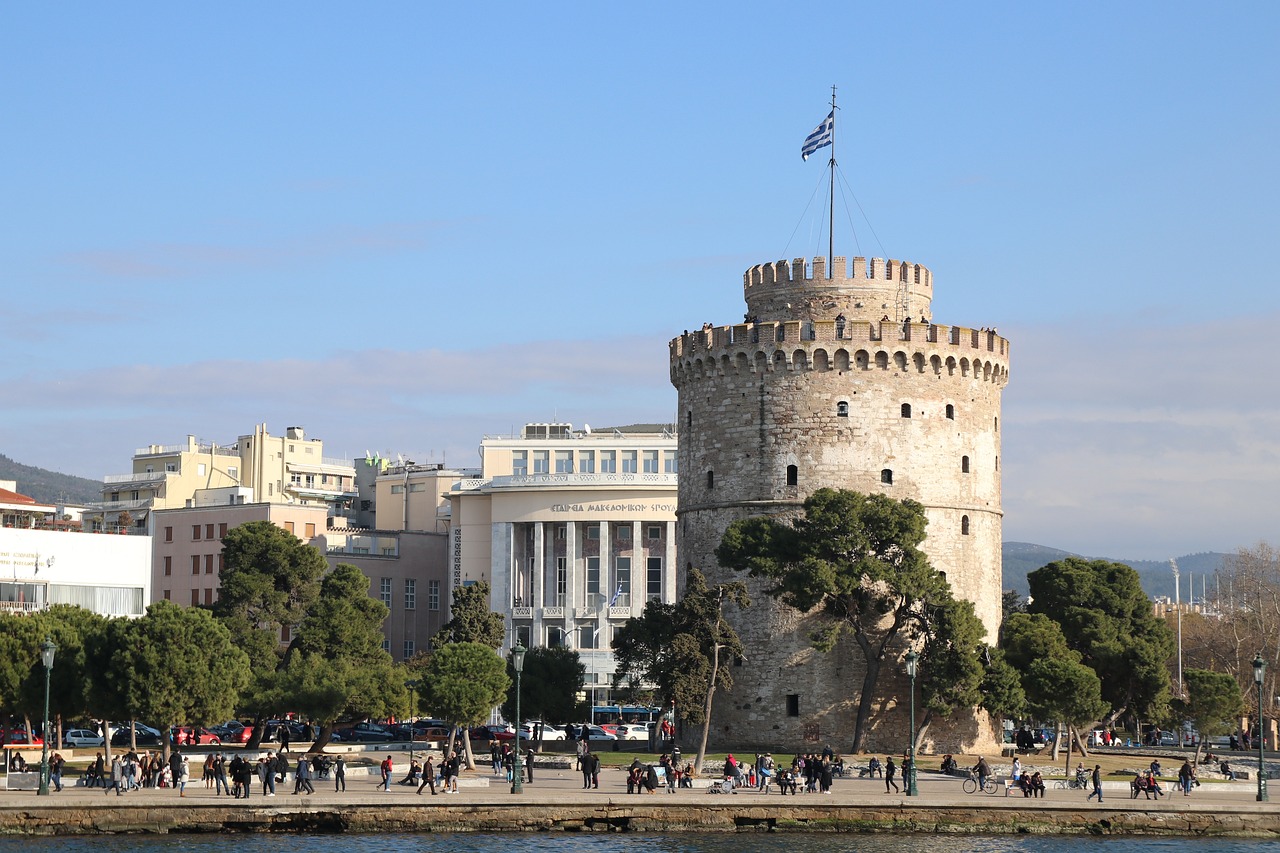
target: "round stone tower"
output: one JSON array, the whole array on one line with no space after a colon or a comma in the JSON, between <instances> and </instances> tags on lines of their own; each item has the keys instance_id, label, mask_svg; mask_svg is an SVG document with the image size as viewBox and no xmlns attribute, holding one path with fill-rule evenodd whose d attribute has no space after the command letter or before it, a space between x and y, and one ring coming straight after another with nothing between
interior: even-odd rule
<instances>
[{"instance_id":1,"label":"round stone tower","mask_svg":"<svg viewBox=\"0 0 1280 853\"><path fill-rule=\"evenodd\" d=\"M1000 400L1008 375L1009 343L992 331L931 323L932 275L920 264L884 260L836 257L829 275L824 258L760 265L745 272L746 322L685 333L670 343L670 371L679 396L679 484L677 550L682 563L698 567L715 581L736 574L719 566L713 553L730 522L755 515L794 516L811 492L826 486L914 499L924 505L929 522L924 548L935 568L943 571L957 596L971 600L993 641L1001 616L1001 553ZM751 582L753 606L732 616L748 654L733 670L735 687L717 699L712 732L718 744L792 750L814 743L850 744L862 675L859 654L846 639L830 654L813 651L808 638L817 621L776 603ZM894 665L887 661L884 696L877 697L867 745L874 751L906 747L906 681L893 678ZM972 713L933 723L928 740L951 750L988 742L990 730Z\"/></svg>"}]
</instances>

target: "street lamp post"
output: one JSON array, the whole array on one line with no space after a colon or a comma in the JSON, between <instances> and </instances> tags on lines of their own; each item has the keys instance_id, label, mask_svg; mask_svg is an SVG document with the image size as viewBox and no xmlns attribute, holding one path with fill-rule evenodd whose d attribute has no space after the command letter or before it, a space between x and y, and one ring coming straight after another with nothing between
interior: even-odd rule
<instances>
[{"instance_id":1,"label":"street lamp post","mask_svg":"<svg viewBox=\"0 0 1280 853\"><path fill-rule=\"evenodd\" d=\"M415 734L414 719L416 715L416 688L419 686L417 681L411 680L405 683L410 695L409 718L410 752L410 765L411 769L414 761Z\"/></svg>"},{"instance_id":2,"label":"street lamp post","mask_svg":"<svg viewBox=\"0 0 1280 853\"><path fill-rule=\"evenodd\" d=\"M914 717L915 699L915 681L917 672L918 656L914 651L909 651L905 658L907 673L910 678L910 735L908 755L910 760L906 778L906 796L919 796L917 784L917 777L915 749L915 721Z\"/></svg>"},{"instance_id":3,"label":"street lamp post","mask_svg":"<svg viewBox=\"0 0 1280 853\"><path fill-rule=\"evenodd\" d=\"M512 794L523 794L521 750L520 744L521 736L521 677L526 649L519 643L512 650L512 663L516 676L516 710L515 733L515 753L513 761L513 776L511 790Z\"/></svg>"},{"instance_id":4,"label":"street lamp post","mask_svg":"<svg viewBox=\"0 0 1280 853\"><path fill-rule=\"evenodd\" d=\"M49 794L49 763L48 758L50 677L57 648L50 638L46 637L45 641L40 645L41 657L45 670L45 690L41 765L39 786L37 794L43 796Z\"/></svg>"},{"instance_id":5,"label":"street lamp post","mask_svg":"<svg viewBox=\"0 0 1280 853\"><path fill-rule=\"evenodd\" d=\"M1182 643L1182 613L1180 599L1180 573L1176 560L1170 559L1170 564L1175 582L1175 604L1177 623L1177 635L1178 655L1177 676L1178 694L1179 698L1184 698L1183 690ZM1195 593L1192 589L1192 599Z\"/></svg>"},{"instance_id":6,"label":"street lamp post","mask_svg":"<svg viewBox=\"0 0 1280 853\"><path fill-rule=\"evenodd\" d=\"M1253 662L1254 679L1257 688L1258 710L1257 725L1258 731L1258 786L1256 798L1257 802L1265 802L1269 799L1266 787L1264 764L1265 731L1263 719L1262 688L1265 674L1266 664L1259 651Z\"/></svg>"}]
</instances>

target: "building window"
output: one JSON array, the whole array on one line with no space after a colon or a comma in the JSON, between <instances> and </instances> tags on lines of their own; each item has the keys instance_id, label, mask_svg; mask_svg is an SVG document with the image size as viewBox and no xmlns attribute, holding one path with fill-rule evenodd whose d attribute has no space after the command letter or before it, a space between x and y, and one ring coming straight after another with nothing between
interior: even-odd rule
<instances>
[{"instance_id":1,"label":"building window","mask_svg":"<svg viewBox=\"0 0 1280 853\"><path fill-rule=\"evenodd\" d=\"M659 473L659 451L655 450L646 450L643 454L643 473L650 473L654 474Z\"/></svg>"},{"instance_id":2,"label":"building window","mask_svg":"<svg viewBox=\"0 0 1280 853\"><path fill-rule=\"evenodd\" d=\"M580 473L595 473L595 450L578 451L578 465Z\"/></svg>"},{"instance_id":3,"label":"building window","mask_svg":"<svg viewBox=\"0 0 1280 853\"><path fill-rule=\"evenodd\" d=\"M204 570L205 574L212 574L213 572L214 555L208 554L204 556Z\"/></svg>"},{"instance_id":4,"label":"building window","mask_svg":"<svg viewBox=\"0 0 1280 853\"><path fill-rule=\"evenodd\" d=\"M662 557L648 557L646 568L646 596L648 600L660 600L662 587Z\"/></svg>"},{"instance_id":5,"label":"building window","mask_svg":"<svg viewBox=\"0 0 1280 853\"><path fill-rule=\"evenodd\" d=\"M847 418L849 415L849 405L847 401L839 401L837 404L837 416Z\"/></svg>"},{"instance_id":6,"label":"building window","mask_svg":"<svg viewBox=\"0 0 1280 853\"><path fill-rule=\"evenodd\" d=\"M198 463L197 468L197 473L198 477L202 477L206 476L207 471L207 467L205 463Z\"/></svg>"},{"instance_id":7,"label":"building window","mask_svg":"<svg viewBox=\"0 0 1280 853\"><path fill-rule=\"evenodd\" d=\"M305 534L308 539L315 537L316 533L316 527L315 523L305 523Z\"/></svg>"},{"instance_id":8,"label":"building window","mask_svg":"<svg viewBox=\"0 0 1280 853\"><path fill-rule=\"evenodd\" d=\"M204 588L204 605L213 605L213 588Z\"/></svg>"},{"instance_id":9,"label":"building window","mask_svg":"<svg viewBox=\"0 0 1280 853\"><path fill-rule=\"evenodd\" d=\"M967 537L970 533L970 522L968 516L964 515L961 519L961 534Z\"/></svg>"},{"instance_id":10,"label":"building window","mask_svg":"<svg viewBox=\"0 0 1280 853\"><path fill-rule=\"evenodd\" d=\"M428 609L431 611L438 611L440 608L440 580L428 580Z\"/></svg>"},{"instance_id":11,"label":"building window","mask_svg":"<svg viewBox=\"0 0 1280 853\"><path fill-rule=\"evenodd\" d=\"M210 523L205 525L204 539L211 540L214 538L214 524Z\"/></svg>"},{"instance_id":12,"label":"building window","mask_svg":"<svg viewBox=\"0 0 1280 853\"><path fill-rule=\"evenodd\" d=\"M536 450L533 453L533 475L545 475L549 473L549 451L543 450L540 451Z\"/></svg>"},{"instance_id":13,"label":"building window","mask_svg":"<svg viewBox=\"0 0 1280 853\"><path fill-rule=\"evenodd\" d=\"M794 465L788 465L786 471L786 484L789 486L798 486L798 466Z\"/></svg>"},{"instance_id":14,"label":"building window","mask_svg":"<svg viewBox=\"0 0 1280 853\"><path fill-rule=\"evenodd\" d=\"M175 473L178 471L177 464L171 462L166 464L165 468L166 472Z\"/></svg>"},{"instance_id":15,"label":"building window","mask_svg":"<svg viewBox=\"0 0 1280 853\"><path fill-rule=\"evenodd\" d=\"M908 403L902 403L901 406L901 418L911 418L912 416L911 405Z\"/></svg>"},{"instance_id":16,"label":"building window","mask_svg":"<svg viewBox=\"0 0 1280 853\"><path fill-rule=\"evenodd\" d=\"M999 427L998 416L996 416L993 421L994 425L994 431L998 433L999 429Z\"/></svg>"},{"instance_id":17,"label":"building window","mask_svg":"<svg viewBox=\"0 0 1280 853\"><path fill-rule=\"evenodd\" d=\"M218 534L219 540L224 539L227 534L228 530L228 523L219 523Z\"/></svg>"},{"instance_id":18,"label":"building window","mask_svg":"<svg viewBox=\"0 0 1280 853\"><path fill-rule=\"evenodd\" d=\"M199 541L201 538L201 526L197 524L192 526L192 541Z\"/></svg>"},{"instance_id":19,"label":"building window","mask_svg":"<svg viewBox=\"0 0 1280 853\"><path fill-rule=\"evenodd\" d=\"M171 590L165 589L163 592L163 600L171 600Z\"/></svg>"},{"instance_id":20,"label":"building window","mask_svg":"<svg viewBox=\"0 0 1280 853\"><path fill-rule=\"evenodd\" d=\"M564 524L557 524L554 528L554 537L558 540L563 540L566 538L567 530L567 526Z\"/></svg>"},{"instance_id":21,"label":"building window","mask_svg":"<svg viewBox=\"0 0 1280 853\"><path fill-rule=\"evenodd\" d=\"M587 526L586 531L588 541L589 540L600 540L600 524L592 524Z\"/></svg>"},{"instance_id":22,"label":"building window","mask_svg":"<svg viewBox=\"0 0 1280 853\"><path fill-rule=\"evenodd\" d=\"M600 453L600 472L605 474L616 473L616 451L610 450L602 450Z\"/></svg>"},{"instance_id":23,"label":"building window","mask_svg":"<svg viewBox=\"0 0 1280 853\"><path fill-rule=\"evenodd\" d=\"M646 534L648 539L660 539L663 533L663 529L662 525L653 524L646 527Z\"/></svg>"},{"instance_id":24,"label":"building window","mask_svg":"<svg viewBox=\"0 0 1280 853\"><path fill-rule=\"evenodd\" d=\"M560 474L570 474L574 472L573 461L573 451L565 450L557 450L555 453L555 473Z\"/></svg>"},{"instance_id":25,"label":"building window","mask_svg":"<svg viewBox=\"0 0 1280 853\"><path fill-rule=\"evenodd\" d=\"M426 491L427 487L425 483L411 483L409 486L409 493L421 493ZM336 482L337 486L341 487L341 482Z\"/></svg>"},{"instance_id":26,"label":"building window","mask_svg":"<svg viewBox=\"0 0 1280 853\"><path fill-rule=\"evenodd\" d=\"M565 633L562 628L554 626L548 626L546 634L546 640L548 648L562 648L565 644Z\"/></svg>"},{"instance_id":27,"label":"building window","mask_svg":"<svg viewBox=\"0 0 1280 853\"><path fill-rule=\"evenodd\" d=\"M631 557L618 557L615 561L615 585L613 594L611 599L610 606L630 606L631 602L630 594L631 588Z\"/></svg>"},{"instance_id":28,"label":"building window","mask_svg":"<svg viewBox=\"0 0 1280 853\"><path fill-rule=\"evenodd\" d=\"M881 472L881 480L882 484L893 485L893 470L885 468Z\"/></svg>"},{"instance_id":29,"label":"building window","mask_svg":"<svg viewBox=\"0 0 1280 853\"><path fill-rule=\"evenodd\" d=\"M284 528L288 533L293 534L295 530L295 526L293 521L286 521L282 524Z\"/></svg>"},{"instance_id":30,"label":"building window","mask_svg":"<svg viewBox=\"0 0 1280 853\"><path fill-rule=\"evenodd\" d=\"M200 555L191 555L192 574L196 575L200 573Z\"/></svg>"},{"instance_id":31,"label":"building window","mask_svg":"<svg viewBox=\"0 0 1280 853\"><path fill-rule=\"evenodd\" d=\"M390 493L394 495L403 494L404 492L404 488L402 484L393 484L390 488Z\"/></svg>"},{"instance_id":32,"label":"building window","mask_svg":"<svg viewBox=\"0 0 1280 853\"><path fill-rule=\"evenodd\" d=\"M135 501L139 500L139 490L131 490L131 500Z\"/></svg>"},{"instance_id":33,"label":"building window","mask_svg":"<svg viewBox=\"0 0 1280 853\"><path fill-rule=\"evenodd\" d=\"M384 577L380 579L380 600L389 608L391 607L392 593L392 579Z\"/></svg>"},{"instance_id":34,"label":"building window","mask_svg":"<svg viewBox=\"0 0 1280 853\"><path fill-rule=\"evenodd\" d=\"M513 451L512 464L513 475L518 476L526 476L528 472L528 452L523 450Z\"/></svg>"},{"instance_id":35,"label":"building window","mask_svg":"<svg viewBox=\"0 0 1280 853\"><path fill-rule=\"evenodd\" d=\"M222 552L217 555L217 569L220 574L224 569L224 556Z\"/></svg>"},{"instance_id":36,"label":"building window","mask_svg":"<svg viewBox=\"0 0 1280 853\"><path fill-rule=\"evenodd\" d=\"M582 649L597 649L598 632L594 625L582 625L577 630L577 648Z\"/></svg>"},{"instance_id":37,"label":"building window","mask_svg":"<svg viewBox=\"0 0 1280 853\"><path fill-rule=\"evenodd\" d=\"M800 716L799 703L800 698L799 694L788 694L786 697L786 715L790 717L796 717Z\"/></svg>"},{"instance_id":38,"label":"building window","mask_svg":"<svg viewBox=\"0 0 1280 853\"><path fill-rule=\"evenodd\" d=\"M192 589L190 592L191 606L198 606L199 604L200 589Z\"/></svg>"},{"instance_id":39,"label":"building window","mask_svg":"<svg viewBox=\"0 0 1280 853\"><path fill-rule=\"evenodd\" d=\"M390 654L391 648L390 639L384 637L382 641L382 648L385 653Z\"/></svg>"},{"instance_id":40,"label":"building window","mask_svg":"<svg viewBox=\"0 0 1280 853\"><path fill-rule=\"evenodd\" d=\"M962 473L970 473L970 460L968 456L962 456L961 465Z\"/></svg>"},{"instance_id":41,"label":"building window","mask_svg":"<svg viewBox=\"0 0 1280 853\"><path fill-rule=\"evenodd\" d=\"M173 530L172 526L165 526L165 542L173 542Z\"/></svg>"},{"instance_id":42,"label":"building window","mask_svg":"<svg viewBox=\"0 0 1280 853\"><path fill-rule=\"evenodd\" d=\"M637 473L637 451L632 450L622 451L622 473Z\"/></svg>"},{"instance_id":43,"label":"building window","mask_svg":"<svg viewBox=\"0 0 1280 853\"><path fill-rule=\"evenodd\" d=\"M946 418L954 420L955 414L955 408L953 404L947 404L945 408L945 414Z\"/></svg>"},{"instance_id":44,"label":"building window","mask_svg":"<svg viewBox=\"0 0 1280 853\"><path fill-rule=\"evenodd\" d=\"M403 659L408 660L414 656L415 650L415 644L414 640L403 640Z\"/></svg>"},{"instance_id":45,"label":"building window","mask_svg":"<svg viewBox=\"0 0 1280 853\"><path fill-rule=\"evenodd\" d=\"M706 483L707 489L714 489L714 473L712 470L708 470L706 476Z\"/></svg>"},{"instance_id":46,"label":"building window","mask_svg":"<svg viewBox=\"0 0 1280 853\"><path fill-rule=\"evenodd\" d=\"M416 579L404 579L404 610L409 611L416 610Z\"/></svg>"},{"instance_id":47,"label":"building window","mask_svg":"<svg viewBox=\"0 0 1280 853\"><path fill-rule=\"evenodd\" d=\"M673 474L678 474L678 454L674 451L664 451L663 456L664 473Z\"/></svg>"},{"instance_id":48,"label":"building window","mask_svg":"<svg viewBox=\"0 0 1280 853\"><path fill-rule=\"evenodd\" d=\"M601 583L600 572L600 557L586 557L586 591L588 607L599 606L601 597L600 588Z\"/></svg>"},{"instance_id":49,"label":"building window","mask_svg":"<svg viewBox=\"0 0 1280 853\"><path fill-rule=\"evenodd\" d=\"M164 573L165 576L170 576L172 573L172 557L168 555L163 557Z\"/></svg>"},{"instance_id":50,"label":"building window","mask_svg":"<svg viewBox=\"0 0 1280 853\"><path fill-rule=\"evenodd\" d=\"M629 524L618 524L615 535L618 541L631 541L632 528Z\"/></svg>"},{"instance_id":51,"label":"building window","mask_svg":"<svg viewBox=\"0 0 1280 853\"><path fill-rule=\"evenodd\" d=\"M556 557L556 563L555 584L554 597L551 605L561 607L565 606L567 598L567 559L564 557Z\"/></svg>"},{"instance_id":52,"label":"building window","mask_svg":"<svg viewBox=\"0 0 1280 853\"><path fill-rule=\"evenodd\" d=\"M234 479L238 479L238 467L234 466L229 466L227 469L227 473L230 478Z\"/></svg>"},{"instance_id":53,"label":"building window","mask_svg":"<svg viewBox=\"0 0 1280 853\"><path fill-rule=\"evenodd\" d=\"M692 412L690 409L687 413L687 417L686 421L687 427L691 428L692 424Z\"/></svg>"}]
</instances>

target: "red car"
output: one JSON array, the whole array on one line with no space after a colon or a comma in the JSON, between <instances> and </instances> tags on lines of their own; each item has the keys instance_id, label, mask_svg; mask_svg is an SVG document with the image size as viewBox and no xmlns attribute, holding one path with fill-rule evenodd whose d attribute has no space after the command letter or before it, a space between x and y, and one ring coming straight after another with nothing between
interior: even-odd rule
<instances>
[{"instance_id":1,"label":"red car","mask_svg":"<svg viewBox=\"0 0 1280 853\"><path fill-rule=\"evenodd\" d=\"M171 729L171 736L175 744L180 746L189 745L219 745L223 742L217 735L202 727L195 729L189 725Z\"/></svg>"},{"instance_id":2,"label":"red car","mask_svg":"<svg viewBox=\"0 0 1280 853\"><path fill-rule=\"evenodd\" d=\"M23 745L42 746L44 742L40 736L33 734L29 740L25 728L18 727L10 729L6 731L0 730L0 743L7 745Z\"/></svg>"}]
</instances>

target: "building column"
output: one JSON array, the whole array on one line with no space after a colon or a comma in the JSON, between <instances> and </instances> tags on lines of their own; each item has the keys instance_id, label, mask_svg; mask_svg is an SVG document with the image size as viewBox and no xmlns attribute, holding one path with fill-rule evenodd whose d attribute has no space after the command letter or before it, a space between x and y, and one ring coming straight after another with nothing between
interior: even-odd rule
<instances>
[{"instance_id":1,"label":"building column","mask_svg":"<svg viewBox=\"0 0 1280 853\"><path fill-rule=\"evenodd\" d=\"M647 600L647 551L641 545L642 521L632 521L631 576L631 615L636 618L640 615ZM636 581L638 576L641 580L641 584L637 585Z\"/></svg>"},{"instance_id":2,"label":"building column","mask_svg":"<svg viewBox=\"0 0 1280 853\"><path fill-rule=\"evenodd\" d=\"M541 635L542 629L541 607L543 603L545 584L547 536L545 536L546 522L533 522L534 537L533 548L534 564L530 573L529 586L529 599L527 603L532 609L533 618L531 623L530 640L532 646L533 637Z\"/></svg>"},{"instance_id":3,"label":"building column","mask_svg":"<svg viewBox=\"0 0 1280 853\"><path fill-rule=\"evenodd\" d=\"M609 634L608 627L608 611L609 603L616 589L616 583L614 577L614 558L610 539L611 531L610 523L606 520L601 520L599 524L600 534L600 553L602 578L601 589L603 600L595 618L595 625L597 632L597 649L602 645L606 645Z\"/></svg>"},{"instance_id":4,"label":"building column","mask_svg":"<svg viewBox=\"0 0 1280 853\"><path fill-rule=\"evenodd\" d=\"M665 543L663 589L663 602L672 603L676 602L679 567L676 563L676 521L668 521L665 525Z\"/></svg>"},{"instance_id":5,"label":"building column","mask_svg":"<svg viewBox=\"0 0 1280 853\"><path fill-rule=\"evenodd\" d=\"M490 575L492 582L490 607L493 611L503 614L507 629L502 652L510 647L513 634L511 610L515 568L514 545L514 522L500 522L491 525L491 558Z\"/></svg>"}]
</instances>

